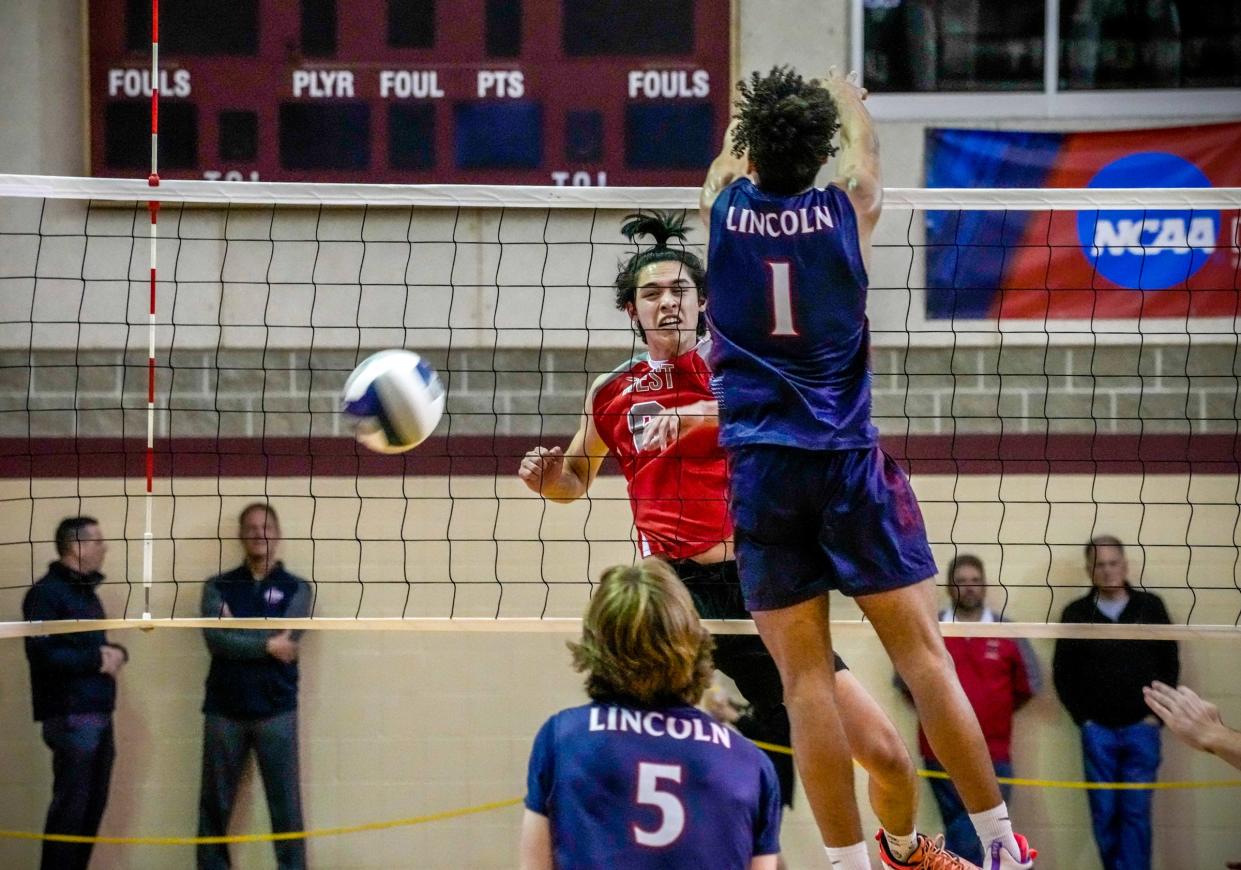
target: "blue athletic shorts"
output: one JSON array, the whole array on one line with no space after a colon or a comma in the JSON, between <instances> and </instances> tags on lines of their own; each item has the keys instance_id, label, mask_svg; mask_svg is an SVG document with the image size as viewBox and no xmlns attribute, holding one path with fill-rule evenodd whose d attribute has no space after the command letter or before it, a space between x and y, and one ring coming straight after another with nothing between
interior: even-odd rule
<instances>
[{"instance_id":1,"label":"blue athletic shorts","mask_svg":"<svg viewBox=\"0 0 1241 870\"><path fill-rule=\"evenodd\" d=\"M834 589L850 597L877 593L914 584L937 574L918 502L901 467L878 448L839 451L817 451L758 443L730 449L731 510L741 585L748 610L771 610L792 606Z\"/></svg>"}]
</instances>

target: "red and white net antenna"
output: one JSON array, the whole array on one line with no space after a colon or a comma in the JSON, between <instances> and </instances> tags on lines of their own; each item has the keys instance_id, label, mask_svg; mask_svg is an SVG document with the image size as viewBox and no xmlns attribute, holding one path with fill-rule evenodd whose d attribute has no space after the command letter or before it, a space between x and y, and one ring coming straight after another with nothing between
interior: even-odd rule
<instances>
[{"instance_id":1,"label":"red and white net antenna","mask_svg":"<svg viewBox=\"0 0 1241 870\"><path fill-rule=\"evenodd\" d=\"M151 593L153 574L153 492L154 458L155 395L156 368L155 364L157 247L159 202L151 199L147 204L150 218L149 281L148 375L147 408L147 432L145 462L146 483L145 498L145 520L143 538L143 620L151 620ZM159 0L152 0L151 137L151 170L147 183L152 187L159 187L158 157L159 56L158 52Z\"/></svg>"}]
</instances>

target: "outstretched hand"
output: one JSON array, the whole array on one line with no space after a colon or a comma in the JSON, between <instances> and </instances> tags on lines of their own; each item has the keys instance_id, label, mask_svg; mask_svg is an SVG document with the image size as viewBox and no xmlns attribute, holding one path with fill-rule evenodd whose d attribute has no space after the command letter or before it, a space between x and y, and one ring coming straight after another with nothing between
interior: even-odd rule
<instances>
[{"instance_id":1,"label":"outstretched hand","mask_svg":"<svg viewBox=\"0 0 1241 870\"><path fill-rule=\"evenodd\" d=\"M1143 688L1144 697L1147 705L1175 735L1194 748L1203 751L1209 751L1209 739L1217 730L1225 727L1216 705L1203 699L1186 685L1174 688L1156 680L1149 686Z\"/></svg>"},{"instance_id":2,"label":"outstretched hand","mask_svg":"<svg viewBox=\"0 0 1241 870\"><path fill-rule=\"evenodd\" d=\"M835 100L855 100L859 102L865 101L869 94L868 90L859 84L860 76L856 70L850 72L846 75L842 75L836 66L832 66L829 70L827 76L820 82L823 86Z\"/></svg>"}]
</instances>

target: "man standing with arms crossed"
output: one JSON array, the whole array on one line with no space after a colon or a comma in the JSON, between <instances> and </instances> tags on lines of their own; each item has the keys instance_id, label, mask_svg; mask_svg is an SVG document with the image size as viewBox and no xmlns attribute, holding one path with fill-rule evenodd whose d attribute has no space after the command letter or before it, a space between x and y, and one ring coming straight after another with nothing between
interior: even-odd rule
<instances>
[{"instance_id":1,"label":"man standing with arms crossed","mask_svg":"<svg viewBox=\"0 0 1241 870\"><path fill-rule=\"evenodd\" d=\"M204 703L204 740L199 822L199 836L226 835L240 778L250 752L254 751L265 790L274 833L304 830L300 791L297 718L300 646L297 633L286 630L234 629L204 629L205 640L212 657ZM310 615L311 593L309 583L287 571L277 557L281 537L279 519L272 506L260 501L246 506L239 516L239 537L246 556L242 566L208 580L203 588L202 615L209 618L296 618ZM306 865L304 838L274 842L278 870L302 870ZM199 844L197 854L199 870L224 870L230 866L227 844Z\"/></svg>"},{"instance_id":2,"label":"man standing with arms crossed","mask_svg":"<svg viewBox=\"0 0 1241 870\"><path fill-rule=\"evenodd\" d=\"M834 870L867 870L870 865L854 792L850 755L833 673L828 591L835 589L856 599L910 690L931 745L960 791L983 845L985 870L1033 867L1034 852L1012 828L981 730L946 651L937 620L934 564L917 500L900 467L880 450L870 411L869 331L866 314L867 262L882 200L877 136L855 80L830 73L825 82L807 81L786 67L741 83L738 117L702 188L701 211L710 228L712 367L720 415L720 442L729 454L732 517L741 583L747 605L780 670L792 724L794 755ZM815 189L815 175L837 150L831 143L838 130L841 141L836 184ZM906 855L894 854L880 834L881 857L891 867L909 866Z\"/></svg>"}]
</instances>

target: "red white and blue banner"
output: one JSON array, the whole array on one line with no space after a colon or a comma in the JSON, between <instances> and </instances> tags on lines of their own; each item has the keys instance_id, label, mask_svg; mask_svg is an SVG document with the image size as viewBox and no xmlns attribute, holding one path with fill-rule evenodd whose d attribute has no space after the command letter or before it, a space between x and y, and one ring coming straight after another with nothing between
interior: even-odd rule
<instances>
[{"instance_id":1,"label":"red white and blue banner","mask_svg":"<svg viewBox=\"0 0 1241 870\"><path fill-rule=\"evenodd\" d=\"M938 211L927 214L927 318L990 319L1098 319L1234 317L1241 313L1238 211L1129 209L1068 212ZM1102 132L1066 133L931 129L926 134L926 187L1001 188L1241 187L1241 122L1188 127Z\"/></svg>"}]
</instances>

